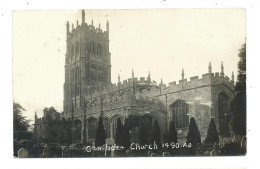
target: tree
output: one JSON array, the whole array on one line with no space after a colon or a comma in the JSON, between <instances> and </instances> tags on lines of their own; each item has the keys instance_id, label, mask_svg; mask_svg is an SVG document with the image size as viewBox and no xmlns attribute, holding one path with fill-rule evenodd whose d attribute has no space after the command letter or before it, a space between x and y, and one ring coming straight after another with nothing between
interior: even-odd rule
<instances>
[{"instance_id":1,"label":"tree","mask_svg":"<svg viewBox=\"0 0 260 169\"><path fill-rule=\"evenodd\" d=\"M172 142L177 143L177 132L174 121L171 121L170 124L169 128L168 141L170 144Z\"/></svg>"},{"instance_id":2,"label":"tree","mask_svg":"<svg viewBox=\"0 0 260 169\"><path fill-rule=\"evenodd\" d=\"M231 104L231 109L233 117L233 121L232 126L234 133L239 135L244 136L246 135L246 43L244 43L239 51L239 55L238 55L240 59L238 63L238 70L237 81L235 85L235 92L236 94Z\"/></svg>"},{"instance_id":3,"label":"tree","mask_svg":"<svg viewBox=\"0 0 260 169\"><path fill-rule=\"evenodd\" d=\"M25 118L22 114L23 111L27 111L18 103L13 103L13 133L14 139L19 139L17 140L23 139L27 139L31 138L32 135L31 134L29 131L30 126L29 123L30 121Z\"/></svg>"},{"instance_id":4,"label":"tree","mask_svg":"<svg viewBox=\"0 0 260 169\"><path fill-rule=\"evenodd\" d=\"M117 125L115 139L115 144L123 146L123 126L119 117L117 120Z\"/></svg>"},{"instance_id":5,"label":"tree","mask_svg":"<svg viewBox=\"0 0 260 169\"><path fill-rule=\"evenodd\" d=\"M97 130L95 140L95 146L102 146L106 143L105 136L105 131L103 123L103 119L101 115L99 118L99 120Z\"/></svg>"},{"instance_id":6,"label":"tree","mask_svg":"<svg viewBox=\"0 0 260 169\"><path fill-rule=\"evenodd\" d=\"M219 142L219 138L215 123L214 118L211 118L208 130L206 139L205 140L205 141L207 144L211 144L218 143Z\"/></svg>"},{"instance_id":7,"label":"tree","mask_svg":"<svg viewBox=\"0 0 260 169\"><path fill-rule=\"evenodd\" d=\"M197 126L195 120L193 116L192 118L191 116L190 121L189 129L187 137L187 142L188 144L191 143L193 147L196 147L196 145L201 143L201 137Z\"/></svg>"},{"instance_id":8,"label":"tree","mask_svg":"<svg viewBox=\"0 0 260 169\"><path fill-rule=\"evenodd\" d=\"M159 124L157 120L154 120L154 122L152 130L152 142L154 142L159 146L157 147L161 147L161 134Z\"/></svg>"}]
</instances>

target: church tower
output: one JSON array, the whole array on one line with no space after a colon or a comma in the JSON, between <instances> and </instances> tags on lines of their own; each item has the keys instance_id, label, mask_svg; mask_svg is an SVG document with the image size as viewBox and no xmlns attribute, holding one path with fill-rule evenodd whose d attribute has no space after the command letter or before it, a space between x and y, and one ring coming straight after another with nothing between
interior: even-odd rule
<instances>
[{"instance_id":1,"label":"church tower","mask_svg":"<svg viewBox=\"0 0 260 169\"><path fill-rule=\"evenodd\" d=\"M111 82L111 55L109 51L109 24L107 20L105 32L102 30L100 24L97 28L93 24L93 19L90 25L85 22L86 15L84 10L82 10L82 20L80 25L77 20L75 29L73 23L71 28L69 22L67 22L66 27L67 37L66 41L67 47L65 59L65 72L64 95L64 113L65 117L70 117L69 115L70 113L83 107L83 97L88 94L95 90L97 90L99 85L104 86L108 86Z\"/></svg>"}]
</instances>

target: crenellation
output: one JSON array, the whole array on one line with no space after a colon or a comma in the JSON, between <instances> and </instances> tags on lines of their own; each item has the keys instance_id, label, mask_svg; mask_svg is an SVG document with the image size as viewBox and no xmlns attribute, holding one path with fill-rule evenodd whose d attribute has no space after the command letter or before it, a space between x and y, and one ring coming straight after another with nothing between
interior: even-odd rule
<instances>
[{"instance_id":1,"label":"crenellation","mask_svg":"<svg viewBox=\"0 0 260 169\"><path fill-rule=\"evenodd\" d=\"M169 87L172 88L176 85L176 81L171 82L169 83Z\"/></svg>"},{"instance_id":2,"label":"crenellation","mask_svg":"<svg viewBox=\"0 0 260 169\"><path fill-rule=\"evenodd\" d=\"M197 81L199 78L199 76L192 76L194 77L190 77L190 81Z\"/></svg>"},{"instance_id":3,"label":"crenellation","mask_svg":"<svg viewBox=\"0 0 260 169\"><path fill-rule=\"evenodd\" d=\"M140 77L140 82L145 82L145 77Z\"/></svg>"}]
</instances>

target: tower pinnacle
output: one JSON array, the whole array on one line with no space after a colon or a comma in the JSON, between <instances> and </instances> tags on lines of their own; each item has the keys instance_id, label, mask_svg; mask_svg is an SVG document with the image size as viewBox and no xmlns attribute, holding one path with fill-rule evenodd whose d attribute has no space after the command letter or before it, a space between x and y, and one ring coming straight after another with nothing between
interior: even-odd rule
<instances>
[{"instance_id":1,"label":"tower pinnacle","mask_svg":"<svg viewBox=\"0 0 260 169\"><path fill-rule=\"evenodd\" d=\"M182 72L181 77L182 75L182 81L184 78L184 69L182 67Z\"/></svg>"},{"instance_id":2,"label":"tower pinnacle","mask_svg":"<svg viewBox=\"0 0 260 169\"><path fill-rule=\"evenodd\" d=\"M221 63L221 74L220 74L223 78L224 76L224 71L223 60Z\"/></svg>"},{"instance_id":3,"label":"tower pinnacle","mask_svg":"<svg viewBox=\"0 0 260 169\"><path fill-rule=\"evenodd\" d=\"M85 23L85 13L83 9L82 12L82 23Z\"/></svg>"},{"instance_id":4,"label":"tower pinnacle","mask_svg":"<svg viewBox=\"0 0 260 169\"><path fill-rule=\"evenodd\" d=\"M109 32L109 21L107 19L106 26L106 31Z\"/></svg>"},{"instance_id":5,"label":"tower pinnacle","mask_svg":"<svg viewBox=\"0 0 260 169\"><path fill-rule=\"evenodd\" d=\"M67 37L69 33L69 23L68 20L66 25L67 33Z\"/></svg>"},{"instance_id":6,"label":"tower pinnacle","mask_svg":"<svg viewBox=\"0 0 260 169\"><path fill-rule=\"evenodd\" d=\"M211 62L209 62L208 71L208 73L212 73L212 69Z\"/></svg>"},{"instance_id":7,"label":"tower pinnacle","mask_svg":"<svg viewBox=\"0 0 260 169\"><path fill-rule=\"evenodd\" d=\"M147 80L150 82L151 82L150 69L149 71Z\"/></svg>"},{"instance_id":8,"label":"tower pinnacle","mask_svg":"<svg viewBox=\"0 0 260 169\"><path fill-rule=\"evenodd\" d=\"M134 78L134 70L132 68L132 78Z\"/></svg>"}]
</instances>

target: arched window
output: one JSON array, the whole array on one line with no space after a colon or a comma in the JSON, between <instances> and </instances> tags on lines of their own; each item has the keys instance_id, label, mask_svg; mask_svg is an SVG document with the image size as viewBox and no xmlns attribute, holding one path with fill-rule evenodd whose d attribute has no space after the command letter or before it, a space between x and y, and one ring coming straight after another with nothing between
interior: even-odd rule
<instances>
[{"instance_id":1,"label":"arched window","mask_svg":"<svg viewBox=\"0 0 260 169\"><path fill-rule=\"evenodd\" d=\"M106 138L110 138L110 122L108 117L105 117L104 120L104 126Z\"/></svg>"},{"instance_id":2,"label":"arched window","mask_svg":"<svg viewBox=\"0 0 260 169\"><path fill-rule=\"evenodd\" d=\"M89 45L90 47L89 46L89 51L93 53L93 47L94 45L92 40Z\"/></svg>"},{"instance_id":3,"label":"arched window","mask_svg":"<svg viewBox=\"0 0 260 169\"><path fill-rule=\"evenodd\" d=\"M218 95L218 100L217 104L218 103L219 119L219 128L220 132L227 132L228 130L228 125L226 120L226 116L228 112L228 96L224 93L223 92Z\"/></svg>"},{"instance_id":4,"label":"arched window","mask_svg":"<svg viewBox=\"0 0 260 169\"><path fill-rule=\"evenodd\" d=\"M142 117L142 121L143 123L148 136L148 137L151 136L153 121L153 120L152 116L148 115L143 115Z\"/></svg>"},{"instance_id":5,"label":"arched window","mask_svg":"<svg viewBox=\"0 0 260 169\"><path fill-rule=\"evenodd\" d=\"M184 101L183 100L179 100L177 101L171 106L172 116L176 126L176 128L181 128L188 127L189 125L189 117L188 112L189 114L189 108L188 104Z\"/></svg>"},{"instance_id":6,"label":"arched window","mask_svg":"<svg viewBox=\"0 0 260 169\"><path fill-rule=\"evenodd\" d=\"M112 134L113 138L115 138L117 126L117 120L119 117L123 125L123 117L119 115L115 115L111 118L112 122L112 128L113 136Z\"/></svg>"},{"instance_id":7,"label":"arched window","mask_svg":"<svg viewBox=\"0 0 260 169\"><path fill-rule=\"evenodd\" d=\"M79 67L76 67L76 76L75 74L76 80L76 95L79 95L79 88L80 90L79 85L79 76L80 78L79 73Z\"/></svg>"},{"instance_id":8,"label":"arched window","mask_svg":"<svg viewBox=\"0 0 260 169\"><path fill-rule=\"evenodd\" d=\"M94 139L95 137L97 126L97 119L93 118L90 118L88 121L88 139Z\"/></svg>"},{"instance_id":9,"label":"arched window","mask_svg":"<svg viewBox=\"0 0 260 169\"><path fill-rule=\"evenodd\" d=\"M74 56L74 45L71 45L71 56Z\"/></svg>"},{"instance_id":10,"label":"arched window","mask_svg":"<svg viewBox=\"0 0 260 169\"><path fill-rule=\"evenodd\" d=\"M80 53L79 52L79 44L80 43L76 42L76 54Z\"/></svg>"},{"instance_id":11,"label":"arched window","mask_svg":"<svg viewBox=\"0 0 260 169\"><path fill-rule=\"evenodd\" d=\"M102 55L102 48L101 44L98 44L97 47L97 55L100 55L98 56Z\"/></svg>"},{"instance_id":12,"label":"arched window","mask_svg":"<svg viewBox=\"0 0 260 169\"><path fill-rule=\"evenodd\" d=\"M81 126L82 128L81 124L82 125L80 120L75 120L74 124L75 126L75 130L76 128L75 133L75 140L81 140Z\"/></svg>"},{"instance_id":13,"label":"arched window","mask_svg":"<svg viewBox=\"0 0 260 169\"><path fill-rule=\"evenodd\" d=\"M71 81L72 87L72 91L71 91L74 96L75 89L74 85L74 81L75 79L74 78L75 74L74 76L75 72L73 68L71 71Z\"/></svg>"}]
</instances>

